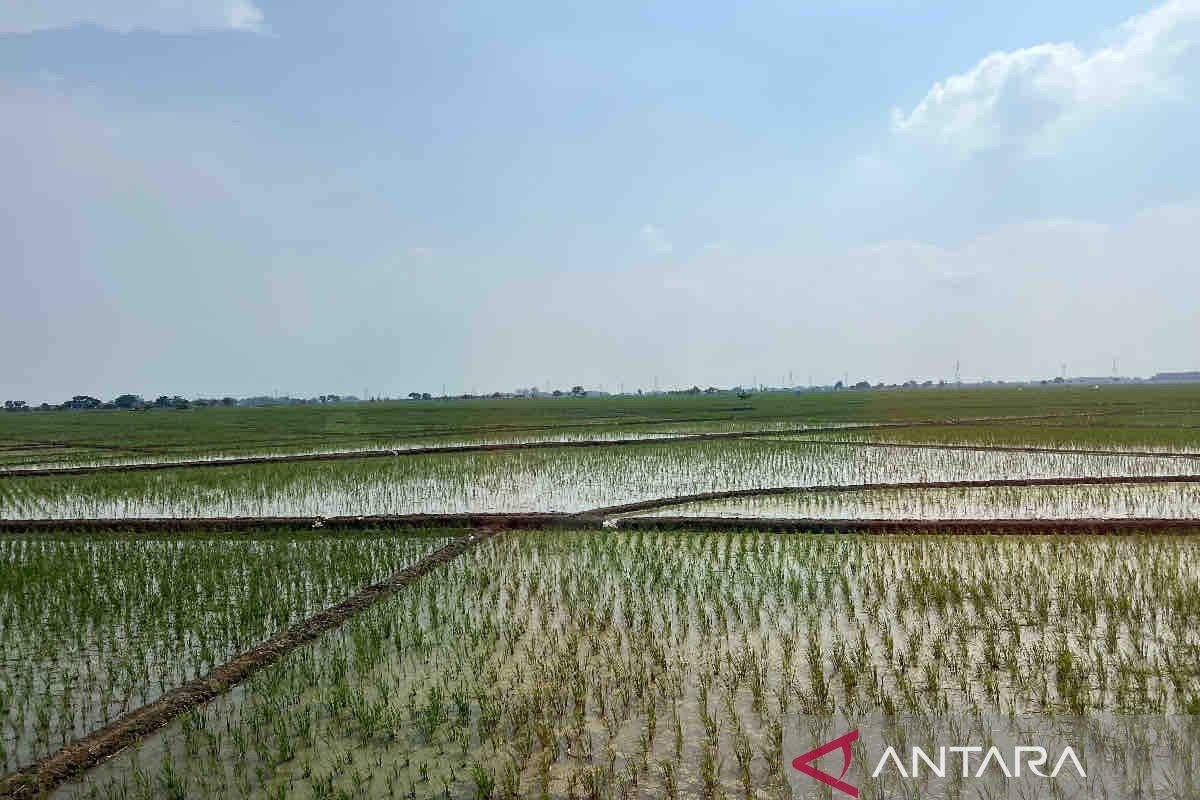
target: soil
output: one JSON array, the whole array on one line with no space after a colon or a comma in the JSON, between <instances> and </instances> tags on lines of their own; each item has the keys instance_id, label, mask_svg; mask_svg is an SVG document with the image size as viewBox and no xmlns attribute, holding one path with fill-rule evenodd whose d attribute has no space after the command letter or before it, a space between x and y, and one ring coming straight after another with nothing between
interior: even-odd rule
<instances>
[{"instance_id":1,"label":"soil","mask_svg":"<svg viewBox=\"0 0 1200 800\"><path fill-rule=\"evenodd\" d=\"M74 531L79 532L151 532L232 531L257 532L267 530L292 530L306 528L335 530L411 528L468 528L485 527L507 529L523 528L534 529L556 526L580 526L574 515L559 513L465 513L459 514L376 515L344 517L295 517L145 518L0 520L0 534Z\"/></svg>"}]
</instances>

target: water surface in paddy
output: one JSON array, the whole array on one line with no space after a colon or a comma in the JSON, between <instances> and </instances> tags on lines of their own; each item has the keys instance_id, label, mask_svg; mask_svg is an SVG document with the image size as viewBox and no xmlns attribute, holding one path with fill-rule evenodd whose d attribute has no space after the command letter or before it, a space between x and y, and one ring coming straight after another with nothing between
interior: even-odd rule
<instances>
[{"instance_id":1,"label":"water surface in paddy","mask_svg":"<svg viewBox=\"0 0 1200 800\"><path fill-rule=\"evenodd\" d=\"M697 797L708 787L741 797L745 780L762 796L792 797L786 762L850 720L872 735L899 717L957 714L967 737L1010 723L1110 714L1118 726L1100 730L1111 739L1134 714L1177 714L1198 680L1197 596L1200 592L1200 545L1177 537L875 537L683 532L527 533L494 539L253 679L249 684L145 740L136 766L152 783L167 765L193 796L302 797L472 797L488 779L520 796L673 796ZM137 772L128 753L100 766L61 796L109 796ZM1138 780L1137 765L1106 760L1121 788ZM922 796L953 797L953 787L935 787ZM1168 754L1186 765L1187 747Z\"/></svg>"},{"instance_id":2,"label":"water surface in paddy","mask_svg":"<svg viewBox=\"0 0 1200 800\"><path fill-rule=\"evenodd\" d=\"M63 535L8 535L0 538L0 707L6 711L0 730L0 769L6 772L38 758L203 673L297 621L343 599L450 541L447 532L397 534L377 531L348 534L304 531L271 535L201 534L181 536Z\"/></svg>"},{"instance_id":3,"label":"water surface in paddy","mask_svg":"<svg viewBox=\"0 0 1200 800\"><path fill-rule=\"evenodd\" d=\"M1059 477L1174 475L1182 470L1177 460L1110 455L849 448L813 443L733 439L716 441L662 442L627 447L533 450L430 455L323 462L302 462L10 480L0 479L0 518L192 517L197 516L326 516L384 514L547 511L573 512L637 501L714 491L789 486L819 486L879 483Z\"/></svg>"}]
</instances>

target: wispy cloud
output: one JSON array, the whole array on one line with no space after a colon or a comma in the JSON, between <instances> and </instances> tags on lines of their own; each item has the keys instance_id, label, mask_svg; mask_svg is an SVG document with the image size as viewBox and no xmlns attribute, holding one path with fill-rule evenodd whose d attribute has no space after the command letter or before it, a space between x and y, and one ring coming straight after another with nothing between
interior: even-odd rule
<instances>
[{"instance_id":1,"label":"wispy cloud","mask_svg":"<svg viewBox=\"0 0 1200 800\"><path fill-rule=\"evenodd\" d=\"M659 255L664 255L673 252L673 245L667 238L661 229L651 224L646 224L641 228L640 235L643 242L652 253Z\"/></svg>"},{"instance_id":2,"label":"wispy cloud","mask_svg":"<svg viewBox=\"0 0 1200 800\"><path fill-rule=\"evenodd\" d=\"M1200 61L1200 0L1170 0L1152 11L1130 18L1112 33L1110 46L1086 50L1071 42L1037 44L1028 48L990 54L966 72L938 81L910 112L893 111L893 129L898 133L927 140L960 156L1004 148L1034 153L1055 147L1058 131L1106 112L1183 96L1184 80Z\"/></svg>"},{"instance_id":3,"label":"wispy cloud","mask_svg":"<svg viewBox=\"0 0 1200 800\"><path fill-rule=\"evenodd\" d=\"M107 0L103 2L88 2L84 0L39 0L32 2L0 3L0 34L28 34L40 31L83 26L93 26L121 33L144 31L167 33L182 33L198 31L218 31L263 32L264 16L253 0L189 0L185 2L170 0Z\"/></svg>"}]
</instances>

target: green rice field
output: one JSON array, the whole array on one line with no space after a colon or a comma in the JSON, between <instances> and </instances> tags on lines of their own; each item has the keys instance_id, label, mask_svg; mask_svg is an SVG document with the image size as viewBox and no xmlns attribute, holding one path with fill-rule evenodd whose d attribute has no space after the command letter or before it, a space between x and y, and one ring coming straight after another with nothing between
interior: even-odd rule
<instances>
[{"instance_id":1,"label":"green rice field","mask_svg":"<svg viewBox=\"0 0 1200 800\"><path fill-rule=\"evenodd\" d=\"M803 537L747 533L514 533L475 549L438 575L264 672L233 694L188 715L62 793L74 797L149 797L163 789L211 797L666 796L788 796L783 743L800 737L797 721L825 713L860 718L954 709L967 714L1175 714L1200 712L1200 664L1178 656L1200 647L1200 546L1187 538L1109 538L1081 544L1066 537Z\"/></svg>"},{"instance_id":2,"label":"green rice field","mask_svg":"<svg viewBox=\"0 0 1200 800\"><path fill-rule=\"evenodd\" d=\"M1076 724L1102 774L1089 784L1034 787L891 783L857 774L863 797L1190 797L1200 682L1200 458L1200 390L1187 387L1107 386L538 400L368 403L294 407L0 414L0 766L0 798L728 798L837 797L791 768L792 758L851 726L877 738L950 725L988 737L1011 725ZM1113 731L1136 721L1157 729L1162 773L1143 774L1114 747ZM773 532L770 520L837 521L833 533ZM250 653L255 665L209 692L204 684ZM908 533L858 533L854 521L902 521ZM939 533L938 522L979 520L977 535ZM1078 521L1125 523L1119 534L1086 533ZM622 527L671 516L671 530ZM359 604L335 620L326 614L350 598ZM20 473L84 467L84 473Z\"/></svg>"}]
</instances>

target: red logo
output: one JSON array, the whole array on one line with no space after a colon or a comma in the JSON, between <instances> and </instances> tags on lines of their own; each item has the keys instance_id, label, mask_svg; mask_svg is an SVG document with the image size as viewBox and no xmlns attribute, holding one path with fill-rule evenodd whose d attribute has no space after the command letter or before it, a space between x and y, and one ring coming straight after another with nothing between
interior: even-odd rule
<instances>
[{"instance_id":1,"label":"red logo","mask_svg":"<svg viewBox=\"0 0 1200 800\"><path fill-rule=\"evenodd\" d=\"M793 768L854 798L860 797L858 788L842 780L849 768L852 756L851 744L858 739L859 731L855 729L850 732L797 757L792 762ZM844 762L841 774L837 778L813 766L809 763L838 749L842 751Z\"/></svg>"}]
</instances>

